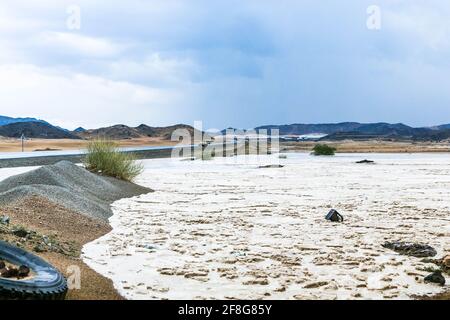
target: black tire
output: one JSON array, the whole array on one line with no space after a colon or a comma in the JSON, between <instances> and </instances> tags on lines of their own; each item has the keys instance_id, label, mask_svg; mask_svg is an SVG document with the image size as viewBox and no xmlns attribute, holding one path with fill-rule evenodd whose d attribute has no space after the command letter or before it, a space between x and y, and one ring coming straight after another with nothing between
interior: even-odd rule
<instances>
[{"instance_id":1,"label":"black tire","mask_svg":"<svg viewBox=\"0 0 450 320\"><path fill-rule=\"evenodd\" d=\"M14 299L47 300L63 300L67 292L67 284L63 275L56 269L48 263L35 255L13 245L0 241L0 259L4 260L17 266L24 265L30 268L34 275L31 279L23 280L14 280L0 277L0 299Z\"/></svg>"}]
</instances>

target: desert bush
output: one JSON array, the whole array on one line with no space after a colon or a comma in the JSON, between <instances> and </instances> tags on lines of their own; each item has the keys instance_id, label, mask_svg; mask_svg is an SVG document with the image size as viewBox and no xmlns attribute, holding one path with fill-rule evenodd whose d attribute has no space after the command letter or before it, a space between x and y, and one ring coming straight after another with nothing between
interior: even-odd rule
<instances>
[{"instance_id":1,"label":"desert bush","mask_svg":"<svg viewBox=\"0 0 450 320\"><path fill-rule=\"evenodd\" d=\"M142 172L143 168L141 164L136 162L135 157L129 153L120 152L117 145L113 141L102 139L98 139L89 142L87 146L87 152L83 162L87 170L93 172L127 181L131 181Z\"/></svg>"},{"instance_id":2,"label":"desert bush","mask_svg":"<svg viewBox=\"0 0 450 320\"><path fill-rule=\"evenodd\" d=\"M316 144L313 150L313 154L317 156L322 155L331 156L335 154L336 150L336 148L329 146L325 144Z\"/></svg>"}]
</instances>

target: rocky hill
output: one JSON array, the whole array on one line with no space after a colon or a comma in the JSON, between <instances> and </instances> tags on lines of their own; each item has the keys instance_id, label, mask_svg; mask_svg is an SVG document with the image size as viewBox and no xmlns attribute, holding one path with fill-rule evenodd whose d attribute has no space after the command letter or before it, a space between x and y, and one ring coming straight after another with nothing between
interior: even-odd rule
<instances>
[{"instance_id":1,"label":"rocky hill","mask_svg":"<svg viewBox=\"0 0 450 320\"><path fill-rule=\"evenodd\" d=\"M74 132L75 134L84 139L88 139L103 138L118 140L127 139L138 138L142 136L135 128L129 127L125 125L116 125L97 129L91 129L83 131Z\"/></svg>"},{"instance_id":2,"label":"rocky hill","mask_svg":"<svg viewBox=\"0 0 450 320\"><path fill-rule=\"evenodd\" d=\"M140 138L145 137L160 138L166 140L170 140L173 132L178 129L185 129L193 136L195 131L201 134L199 131L188 125L179 124L171 126L163 127L153 127L143 124L136 127L131 127L124 125L116 125L97 129L93 129L82 131L75 132L73 133L84 139L104 138L121 140L124 139Z\"/></svg>"},{"instance_id":3,"label":"rocky hill","mask_svg":"<svg viewBox=\"0 0 450 320\"><path fill-rule=\"evenodd\" d=\"M387 123L369 123L345 122L334 124L300 124L263 126L255 129L279 129L281 135L303 135L317 133L328 135L321 140L359 140L382 139L403 140L426 141L440 141L449 139L450 125L444 125L432 127L426 127L416 128L400 123L393 124Z\"/></svg>"},{"instance_id":4,"label":"rocky hill","mask_svg":"<svg viewBox=\"0 0 450 320\"><path fill-rule=\"evenodd\" d=\"M281 135L302 135L314 133L330 134L338 132L344 132L353 131L363 125L355 122L342 122L344 123L328 124L300 124L278 125L271 125L261 126L254 129L258 130L263 129L269 130L274 129L278 129Z\"/></svg>"},{"instance_id":5,"label":"rocky hill","mask_svg":"<svg viewBox=\"0 0 450 320\"><path fill-rule=\"evenodd\" d=\"M446 124L442 125L435 127L435 129L439 130L443 130L450 129L450 124Z\"/></svg>"},{"instance_id":6,"label":"rocky hill","mask_svg":"<svg viewBox=\"0 0 450 320\"><path fill-rule=\"evenodd\" d=\"M34 118L28 118L30 117L22 118L15 118L4 116L0 116L0 126L1 126L14 123L23 122L35 122L48 123L44 121Z\"/></svg>"},{"instance_id":7,"label":"rocky hill","mask_svg":"<svg viewBox=\"0 0 450 320\"><path fill-rule=\"evenodd\" d=\"M426 141L441 141L450 139L450 124L446 124L429 127L416 128L400 123L391 124L382 122L376 123L342 122L340 123L305 124L268 125L257 127L257 131L266 129L270 135L271 129L278 129L280 134L284 136L289 135L298 136L314 134L328 135L321 140L339 140L352 139L357 140L380 139ZM180 124L164 127L154 127L143 124L133 127L121 124L108 127L87 130L81 127L71 131L52 125L45 121L34 118L15 118L0 116L0 136L18 138L23 134L29 138L68 139L85 139L106 138L116 140L143 138L149 137L170 140L173 132L178 129L187 130L192 137L195 133L202 134L189 125ZM203 133L208 140L211 137Z\"/></svg>"},{"instance_id":8,"label":"rocky hill","mask_svg":"<svg viewBox=\"0 0 450 320\"><path fill-rule=\"evenodd\" d=\"M14 138L19 138L23 135L27 138L57 139L80 139L79 137L70 132L60 128L51 125L45 122L18 122L12 123L6 125L0 126L0 136Z\"/></svg>"}]
</instances>

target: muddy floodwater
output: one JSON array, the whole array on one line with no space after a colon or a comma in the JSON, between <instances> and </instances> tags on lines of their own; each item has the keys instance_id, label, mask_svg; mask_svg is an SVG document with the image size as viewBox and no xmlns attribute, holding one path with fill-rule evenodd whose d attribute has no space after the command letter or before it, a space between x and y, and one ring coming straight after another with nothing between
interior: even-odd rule
<instances>
[{"instance_id":1,"label":"muddy floodwater","mask_svg":"<svg viewBox=\"0 0 450 320\"><path fill-rule=\"evenodd\" d=\"M408 241L428 244L436 250L438 259L450 252L450 154L355 154L330 157L314 157L307 154L288 154L285 160L277 156L220 158L208 161L144 160L145 170L136 182L154 189L154 193L115 202L110 222L113 228L110 233L86 245L83 250L83 260L96 271L113 280L115 286L124 297L131 299L372 299L405 299L420 295L438 293L449 288L423 282L423 278L436 266L414 257L401 255L382 246L387 241ZM344 216L344 223L333 223L323 219L332 207ZM258 168L278 162L285 167L279 168ZM374 160L376 164L355 164L362 159Z\"/></svg>"}]
</instances>

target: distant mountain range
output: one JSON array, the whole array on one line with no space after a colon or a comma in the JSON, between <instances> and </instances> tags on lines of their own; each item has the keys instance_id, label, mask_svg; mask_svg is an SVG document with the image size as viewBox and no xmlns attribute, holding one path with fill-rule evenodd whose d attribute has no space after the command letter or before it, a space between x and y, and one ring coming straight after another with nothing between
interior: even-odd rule
<instances>
[{"instance_id":1,"label":"distant mountain range","mask_svg":"<svg viewBox=\"0 0 450 320\"><path fill-rule=\"evenodd\" d=\"M152 137L170 140L173 132L178 129L185 129L193 136L195 130L192 126L180 124L166 127L152 127L142 124L137 127L131 127L124 125L113 125L115 126L87 130L81 127L72 131L52 125L46 121L33 118L13 118L4 116L0 116L0 136L12 138L19 138L23 135L27 138L62 139L92 139L97 138L122 139L127 139L147 137Z\"/></svg>"},{"instance_id":2,"label":"distant mountain range","mask_svg":"<svg viewBox=\"0 0 450 320\"><path fill-rule=\"evenodd\" d=\"M349 139L356 140L379 139L425 141L441 141L450 139L450 124L445 124L432 127L415 128L404 124L343 122L343 123L309 124L269 125L257 127L255 130L267 129L269 134L271 129L278 129L280 134L284 136L299 136L315 134L327 134L321 140L340 140ZM144 124L134 127L123 125L117 125L96 129L87 130L81 127L71 131L52 125L45 121L34 118L15 118L0 116L0 136L18 138L23 134L29 138L68 139L91 139L96 138L127 139L151 137L170 140L173 131L177 129L186 129L192 136L196 130L192 126L181 124L164 127L152 127Z\"/></svg>"},{"instance_id":3,"label":"distant mountain range","mask_svg":"<svg viewBox=\"0 0 450 320\"><path fill-rule=\"evenodd\" d=\"M371 123L343 122L345 123L327 124L304 124L276 125L262 126L255 129L263 129L278 129L281 135L303 135L315 133L328 134L321 140L343 140L347 139L358 140L375 139L412 140L419 141L423 140L432 141L438 141L445 140L450 138L450 124L431 127L414 128L401 123L394 124L384 123Z\"/></svg>"},{"instance_id":4,"label":"distant mountain range","mask_svg":"<svg viewBox=\"0 0 450 320\"><path fill-rule=\"evenodd\" d=\"M48 123L44 121L34 118L15 118L3 116L0 116L0 126L7 125L12 123L25 122L35 122Z\"/></svg>"},{"instance_id":5,"label":"distant mountain range","mask_svg":"<svg viewBox=\"0 0 450 320\"><path fill-rule=\"evenodd\" d=\"M450 124L444 124L446 125L441 125L434 128L434 129L441 130L450 129Z\"/></svg>"},{"instance_id":6,"label":"distant mountain range","mask_svg":"<svg viewBox=\"0 0 450 320\"><path fill-rule=\"evenodd\" d=\"M13 138L19 138L23 135L27 138L57 139L81 139L77 135L65 130L51 125L45 122L38 122L19 122L11 123L6 125L0 126L0 136L8 137Z\"/></svg>"},{"instance_id":7,"label":"distant mountain range","mask_svg":"<svg viewBox=\"0 0 450 320\"><path fill-rule=\"evenodd\" d=\"M152 127L142 124L136 127L131 127L124 125L116 125L109 127L79 131L75 133L79 136L84 139L102 138L117 139L127 139L147 137L158 138L166 140L171 140L172 134L175 130L180 129L184 129L188 131L191 136L193 136L196 130L192 126L181 124L171 126L163 127ZM199 134L201 134L198 130Z\"/></svg>"}]
</instances>

